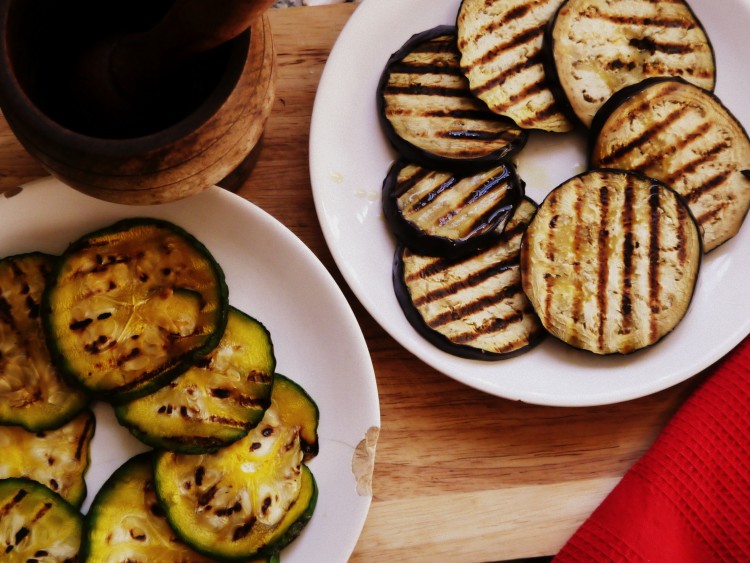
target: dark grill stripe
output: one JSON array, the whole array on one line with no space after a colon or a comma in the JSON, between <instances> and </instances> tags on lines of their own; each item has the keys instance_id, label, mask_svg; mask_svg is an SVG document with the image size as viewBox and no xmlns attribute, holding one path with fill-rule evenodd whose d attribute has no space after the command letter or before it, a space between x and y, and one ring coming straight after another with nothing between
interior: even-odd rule
<instances>
[{"instance_id":1,"label":"dark grill stripe","mask_svg":"<svg viewBox=\"0 0 750 563\"><path fill-rule=\"evenodd\" d=\"M650 319L650 332L649 337L650 341L656 341L658 336L658 330L657 315L660 311L660 285L659 281L660 275L659 258L661 251L661 215L660 210L661 204L660 191L661 189L659 185L653 184L650 188L650 192L648 201L649 207L649 254L648 277L649 306L652 313L649 317Z\"/></svg>"},{"instance_id":2,"label":"dark grill stripe","mask_svg":"<svg viewBox=\"0 0 750 563\"><path fill-rule=\"evenodd\" d=\"M450 339L457 343L462 344L468 344L478 338L480 334L477 333L489 334L505 330L509 326L516 323L522 322L524 318L523 312L515 311L510 316L503 318L494 318L490 324L486 326L482 326L480 330L476 329L470 332L459 334Z\"/></svg>"},{"instance_id":3,"label":"dark grill stripe","mask_svg":"<svg viewBox=\"0 0 750 563\"><path fill-rule=\"evenodd\" d=\"M542 65L543 57L541 52L539 52L527 58L521 58L513 65L501 71L481 85L476 86L471 90L474 95L478 96L496 88L500 87L509 79L533 67Z\"/></svg>"},{"instance_id":4,"label":"dark grill stripe","mask_svg":"<svg viewBox=\"0 0 750 563\"><path fill-rule=\"evenodd\" d=\"M445 312L426 320L429 326L436 330L458 319L466 318L483 310L521 293L522 291L520 284L514 284L509 286L504 287L502 291L483 296L469 303L464 304L457 308Z\"/></svg>"},{"instance_id":5,"label":"dark grill stripe","mask_svg":"<svg viewBox=\"0 0 750 563\"><path fill-rule=\"evenodd\" d=\"M6 518L21 501L27 496L28 492L21 487L11 500L4 504L0 510L0 520Z\"/></svg>"},{"instance_id":6,"label":"dark grill stripe","mask_svg":"<svg viewBox=\"0 0 750 563\"><path fill-rule=\"evenodd\" d=\"M536 95L545 89L544 79L542 76L538 81L528 84L518 92L508 97L507 103L503 104L497 104L495 107L495 111L501 112L505 111L513 105L525 100Z\"/></svg>"},{"instance_id":7,"label":"dark grill stripe","mask_svg":"<svg viewBox=\"0 0 750 563\"><path fill-rule=\"evenodd\" d=\"M395 194L398 198L411 189L420 182L434 174L435 173L426 168L422 167L411 167L412 173L407 177L402 178L400 173L395 191ZM402 169L402 173L406 169Z\"/></svg>"},{"instance_id":8,"label":"dark grill stripe","mask_svg":"<svg viewBox=\"0 0 750 563\"><path fill-rule=\"evenodd\" d=\"M671 112L664 120L645 131L640 135L621 147L602 157L600 164L603 166L611 165L621 159L627 154L633 151L637 148L645 144L661 132L667 129L689 111L688 106L681 106L678 110ZM629 113L636 116L642 112L647 110L650 102L646 101Z\"/></svg>"},{"instance_id":9,"label":"dark grill stripe","mask_svg":"<svg viewBox=\"0 0 750 563\"><path fill-rule=\"evenodd\" d=\"M506 271L517 267L517 260L514 258L495 263L489 266L473 272L461 280L442 286L438 289L432 291L414 300L414 304L419 307L457 293L461 290L467 288L475 287L489 279ZM424 269L407 277L407 282L411 282L420 277L426 277L421 273L430 269ZM442 260L436 260L436 262L442 262Z\"/></svg>"},{"instance_id":10,"label":"dark grill stripe","mask_svg":"<svg viewBox=\"0 0 750 563\"><path fill-rule=\"evenodd\" d=\"M426 194L417 201L408 209L404 209L404 215L413 214L422 210L435 201L442 194L450 190L457 184L458 180L455 176L451 176L444 182ZM401 194L400 189L398 194Z\"/></svg>"},{"instance_id":11,"label":"dark grill stripe","mask_svg":"<svg viewBox=\"0 0 750 563\"><path fill-rule=\"evenodd\" d=\"M87 416L85 424L81 432L81 434L76 445L75 455L75 459L79 461L83 458L86 444L89 442L95 427L95 421L93 417Z\"/></svg>"},{"instance_id":12,"label":"dark grill stripe","mask_svg":"<svg viewBox=\"0 0 750 563\"><path fill-rule=\"evenodd\" d=\"M548 234L546 238L547 246L545 253L547 260L554 263L556 259L555 247L556 248L557 229L556 228L560 203L558 191L553 191L547 198L552 217L548 225ZM545 320L544 324L549 327L552 317L551 313L552 307L554 285L556 281L553 275L547 274L545 276L546 289L545 294L545 301L543 307L543 316Z\"/></svg>"},{"instance_id":13,"label":"dark grill stripe","mask_svg":"<svg viewBox=\"0 0 750 563\"><path fill-rule=\"evenodd\" d=\"M693 173L701 166L715 160L717 156L721 154L724 150L731 148L731 144L727 142L723 142L715 145L708 150L704 152L697 158L687 163L664 179L665 183L670 184L680 178Z\"/></svg>"},{"instance_id":14,"label":"dark grill stripe","mask_svg":"<svg viewBox=\"0 0 750 563\"><path fill-rule=\"evenodd\" d=\"M507 51L523 45L537 41L543 36L545 24L543 23L535 27L524 30L514 36L506 41L498 44L477 59L471 61L470 67L489 64L501 54Z\"/></svg>"},{"instance_id":15,"label":"dark grill stripe","mask_svg":"<svg viewBox=\"0 0 750 563\"><path fill-rule=\"evenodd\" d=\"M414 84L410 84L405 86L388 85L384 90L384 96L391 96L402 95L421 96L461 97L466 97L467 92L465 88L456 88L444 86Z\"/></svg>"},{"instance_id":16,"label":"dark grill stripe","mask_svg":"<svg viewBox=\"0 0 750 563\"><path fill-rule=\"evenodd\" d=\"M595 19L608 21L617 25L630 26L636 26L640 28L648 27L672 29L677 28L681 28L687 30L691 30L695 28L695 24L684 18L654 17L642 16L634 16L636 15L627 16L616 14L601 14L585 13L586 19Z\"/></svg>"},{"instance_id":17,"label":"dark grill stripe","mask_svg":"<svg viewBox=\"0 0 750 563\"><path fill-rule=\"evenodd\" d=\"M727 170L714 175L701 185L692 190L690 193L685 195L685 196L689 203L693 203L709 192L722 186L728 179L731 175L731 171Z\"/></svg>"},{"instance_id":18,"label":"dark grill stripe","mask_svg":"<svg viewBox=\"0 0 750 563\"><path fill-rule=\"evenodd\" d=\"M597 297L599 312L599 317L598 346L603 350L605 343L605 327L607 318L608 293L607 289L609 281L609 259L610 255L608 247L610 238L609 219L609 192L606 186L599 187L600 223L597 254L599 267L597 274Z\"/></svg>"},{"instance_id":19,"label":"dark grill stripe","mask_svg":"<svg viewBox=\"0 0 750 563\"><path fill-rule=\"evenodd\" d=\"M621 311L623 330L625 334L629 334L632 327L632 280L634 260L634 244L633 237L634 215L634 201L633 178L629 175L626 180L626 185L624 191L624 197L623 208L621 216L621 228L624 235L623 246L622 250L623 254L623 266L621 306Z\"/></svg>"}]
</instances>

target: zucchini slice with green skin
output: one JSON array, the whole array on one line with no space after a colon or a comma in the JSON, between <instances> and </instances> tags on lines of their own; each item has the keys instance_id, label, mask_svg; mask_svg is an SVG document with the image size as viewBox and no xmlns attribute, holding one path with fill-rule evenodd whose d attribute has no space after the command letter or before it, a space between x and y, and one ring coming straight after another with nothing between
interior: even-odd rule
<instances>
[{"instance_id":1,"label":"zucchini slice with green skin","mask_svg":"<svg viewBox=\"0 0 750 563\"><path fill-rule=\"evenodd\" d=\"M587 172L567 180L550 192L527 229L522 242L521 259L523 288L545 327L553 335L572 346L599 354L627 354L654 344L673 330L687 312L697 282L702 256L700 230L687 205L679 194L661 182L633 172L600 169Z\"/></svg>"},{"instance_id":2,"label":"zucchini slice with green skin","mask_svg":"<svg viewBox=\"0 0 750 563\"><path fill-rule=\"evenodd\" d=\"M20 478L0 479L0 552L9 561L53 561L72 563L78 561L83 525L83 517L80 512L56 493L38 482Z\"/></svg>"},{"instance_id":3,"label":"zucchini slice with green skin","mask_svg":"<svg viewBox=\"0 0 750 563\"><path fill-rule=\"evenodd\" d=\"M520 276L519 257L522 236L537 207L532 200L524 197L495 244L475 254L457 260L416 254L404 247L398 248L394 257L393 280L395 293L401 307L412 326L430 342L445 352L461 357L485 360L499 360L517 355L529 349L542 340L546 333L522 289Z\"/></svg>"},{"instance_id":4,"label":"zucchini slice with green skin","mask_svg":"<svg viewBox=\"0 0 750 563\"><path fill-rule=\"evenodd\" d=\"M54 267L57 257L37 252L5 257L0 262L0 425L18 425L32 432L59 427L74 417L86 407L89 401L87 394L77 387L72 387L53 363L45 338L41 315L41 301L47 278Z\"/></svg>"},{"instance_id":5,"label":"zucchini slice with green skin","mask_svg":"<svg viewBox=\"0 0 750 563\"><path fill-rule=\"evenodd\" d=\"M750 178L746 172L750 162L750 138L742 125L714 94L680 79L652 78L624 89L613 96L596 115L592 128L590 166L635 170L668 184L684 197L702 229L704 251L709 252L735 235L741 227L750 207Z\"/></svg>"},{"instance_id":6,"label":"zucchini slice with green skin","mask_svg":"<svg viewBox=\"0 0 750 563\"><path fill-rule=\"evenodd\" d=\"M524 185L511 164L503 164L471 174L461 175L420 166L401 159L392 166L383 184L382 204L384 215L392 231L400 241L414 252L424 254L451 257L465 256L494 242L524 194Z\"/></svg>"},{"instance_id":7,"label":"zucchini slice with green skin","mask_svg":"<svg viewBox=\"0 0 750 563\"><path fill-rule=\"evenodd\" d=\"M123 464L109 477L95 497L85 519L85 526L81 549L81 560L95 562L129 562L133 563L170 562L208 563L214 560L196 552L179 539L169 525L154 491L152 451L135 456Z\"/></svg>"},{"instance_id":8,"label":"zucchini slice with green skin","mask_svg":"<svg viewBox=\"0 0 750 563\"><path fill-rule=\"evenodd\" d=\"M192 235L170 222L148 218L136 218L122 221L84 236L69 246L62 256L44 294L43 311L47 340L54 359L64 372L98 398L116 402L128 401L151 392L167 383L216 346L226 326L228 306L228 291L222 270L205 246Z\"/></svg>"},{"instance_id":9,"label":"zucchini slice with green skin","mask_svg":"<svg viewBox=\"0 0 750 563\"><path fill-rule=\"evenodd\" d=\"M508 117L524 129L538 129L553 132L570 132L574 127L555 98L544 68L542 50L545 27L552 18L563 0L509 0L489 2L485 0L463 0L458 11L457 22L458 47L461 53L460 65L464 74L468 78L473 95L484 101L493 112Z\"/></svg>"},{"instance_id":10,"label":"zucchini slice with green skin","mask_svg":"<svg viewBox=\"0 0 750 563\"><path fill-rule=\"evenodd\" d=\"M186 453L201 453L218 449L240 439L261 420L270 402L276 362L270 333L260 322L235 308L230 306L226 329L217 347L182 374L157 391L141 398L114 406L118 421L140 440L156 448Z\"/></svg>"},{"instance_id":11,"label":"zucchini slice with green skin","mask_svg":"<svg viewBox=\"0 0 750 563\"><path fill-rule=\"evenodd\" d=\"M439 26L413 36L389 58L380 78L377 94L378 113L384 130L393 147L404 157L424 165L459 171L467 171L489 166L518 152L526 143L527 133L509 119L495 114L471 93L468 82L461 72L455 27Z\"/></svg>"},{"instance_id":12,"label":"zucchini slice with green skin","mask_svg":"<svg viewBox=\"0 0 750 563\"><path fill-rule=\"evenodd\" d=\"M281 546L296 537L312 515L317 497L317 488L312 474L303 463L304 453L301 443L302 428L296 424L288 424L286 420L306 420L309 413L317 412L317 408L306 393L300 395L298 385L286 385L282 376L276 375L271 404L261 422L242 439L214 453L193 455L163 451L156 453L154 466L155 488L172 528L192 548L208 556L224 560L245 560L252 557L277 553Z\"/></svg>"},{"instance_id":13,"label":"zucchini slice with green skin","mask_svg":"<svg viewBox=\"0 0 750 563\"><path fill-rule=\"evenodd\" d=\"M609 0L566 0L560 7L547 30L544 43L547 76L559 88L552 88L558 95L558 102L570 109L574 119L589 127L597 111L611 96L624 87L654 76L678 76L705 89L712 90L715 84L716 71L714 53L708 37L699 20L685 1L654 2L650 0L630 0L626 2L613 2Z\"/></svg>"},{"instance_id":14,"label":"zucchini slice with green skin","mask_svg":"<svg viewBox=\"0 0 750 563\"><path fill-rule=\"evenodd\" d=\"M274 377L273 394L274 400L280 406L279 411L280 420L284 425L299 429L301 447L303 452L303 460L307 462L317 455L319 450L318 432L319 416L319 408L308 392L292 379L278 373Z\"/></svg>"},{"instance_id":15,"label":"zucchini slice with green skin","mask_svg":"<svg viewBox=\"0 0 750 563\"><path fill-rule=\"evenodd\" d=\"M90 446L95 430L95 418L93 412L87 409L75 418L58 429L36 432L30 432L18 426L0 426L0 449L3 453L0 459L0 479L15 477L30 479L41 483L60 495L73 506L80 507L86 497L87 489L85 478L90 462Z\"/></svg>"}]
</instances>

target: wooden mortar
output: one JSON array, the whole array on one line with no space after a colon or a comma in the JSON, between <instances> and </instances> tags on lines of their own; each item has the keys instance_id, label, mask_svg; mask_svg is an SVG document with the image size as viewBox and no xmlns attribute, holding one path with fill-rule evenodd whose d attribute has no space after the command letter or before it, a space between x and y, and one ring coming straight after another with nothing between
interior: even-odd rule
<instances>
[{"instance_id":1,"label":"wooden mortar","mask_svg":"<svg viewBox=\"0 0 750 563\"><path fill-rule=\"evenodd\" d=\"M53 175L72 187L97 198L124 204L156 204L184 198L218 183L247 158L261 137L274 100L275 88L275 59L272 36L267 16L261 15L248 30L221 47L222 52L209 61L220 61L214 71L215 81L208 83L209 91L194 104L164 123L158 123L158 115L143 127L132 132L94 130L77 116L85 116L86 108L72 109L77 99L65 83L67 73L54 74L62 65L53 61L48 63L50 72L33 71L35 49L29 47L29 25L38 15L27 0L0 0L0 107L10 127L21 143ZM163 114L185 102L179 89L168 91ZM51 77L55 83L44 82Z\"/></svg>"}]
</instances>

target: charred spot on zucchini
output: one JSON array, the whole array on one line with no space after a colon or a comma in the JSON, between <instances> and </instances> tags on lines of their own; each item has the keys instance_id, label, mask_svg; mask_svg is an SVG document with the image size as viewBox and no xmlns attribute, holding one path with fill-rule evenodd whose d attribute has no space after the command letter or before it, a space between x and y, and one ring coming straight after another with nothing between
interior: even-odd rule
<instances>
[{"instance_id":1,"label":"charred spot on zucchini","mask_svg":"<svg viewBox=\"0 0 750 563\"><path fill-rule=\"evenodd\" d=\"M270 402L276 362L270 333L262 323L230 305L227 327L216 348L162 388L141 398L114 406L118 421L143 442L156 448L187 453L199 453L216 450L239 439L260 421Z\"/></svg>"},{"instance_id":2,"label":"charred spot on zucchini","mask_svg":"<svg viewBox=\"0 0 750 563\"><path fill-rule=\"evenodd\" d=\"M177 561L196 563L208 563L214 560L197 553L179 539L169 525L154 491L152 451L133 456L121 466L109 477L95 497L86 516L86 524L81 547L81 561L152 561L156 562Z\"/></svg>"},{"instance_id":3,"label":"charred spot on zucchini","mask_svg":"<svg viewBox=\"0 0 750 563\"><path fill-rule=\"evenodd\" d=\"M0 552L10 561L35 561L39 552L45 552L46 560L72 563L78 560L83 524L83 515L59 495L38 482L21 478L0 479Z\"/></svg>"},{"instance_id":4,"label":"charred spot on zucchini","mask_svg":"<svg viewBox=\"0 0 750 563\"><path fill-rule=\"evenodd\" d=\"M82 390L70 385L52 360L45 339L41 314L41 301L47 278L52 270L57 258L47 254L34 252L7 257L0 260L0 425L19 425L32 432L59 427L80 413L88 405L88 395Z\"/></svg>"},{"instance_id":5,"label":"charred spot on zucchini","mask_svg":"<svg viewBox=\"0 0 750 563\"><path fill-rule=\"evenodd\" d=\"M750 159L750 139L745 129L715 94L680 79L653 78L625 88L608 101L597 114L593 124L590 157L591 166L619 168L638 171L667 183L684 197L702 229L704 250L708 252L734 236L740 229L750 206L750 183L746 172Z\"/></svg>"},{"instance_id":6,"label":"charred spot on zucchini","mask_svg":"<svg viewBox=\"0 0 750 563\"><path fill-rule=\"evenodd\" d=\"M698 277L702 255L700 231L696 222L681 196L661 182L633 172L600 169L589 171L565 181L547 196L527 229L522 242L521 259L523 289L547 330L561 340L575 347L599 354L627 354L654 344L673 330L687 312Z\"/></svg>"},{"instance_id":7,"label":"charred spot on zucchini","mask_svg":"<svg viewBox=\"0 0 750 563\"><path fill-rule=\"evenodd\" d=\"M400 159L391 167L383 184L382 204L385 217L392 231L402 243L416 253L455 257L466 255L491 244L501 232L506 222L523 196L524 185L511 164L503 164L470 174L462 175L423 167Z\"/></svg>"},{"instance_id":8,"label":"charred spot on zucchini","mask_svg":"<svg viewBox=\"0 0 750 563\"><path fill-rule=\"evenodd\" d=\"M625 2L612 2L608 0L566 0L557 11L547 30L544 43L545 51L546 72L555 85L559 102L569 109L574 119L589 127L596 112L610 97L622 88L650 77L661 76L681 77L705 89L713 89L716 75L714 53L708 37L700 22L685 1L678 0L667 2L653 2L649 0L637 0Z\"/></svg>"},{"instance_id":9,"label":"charred spot on zucchini","mask_svg":"<svg viewBox=\"0 0 750 563\"><path fill-rule=\"evenodd\" d=\"M519 255L522 236L537 207L530 198L524 198L493 245L475 254L455 259L419 255L402 246L396 250L393 272L394 289L400 305L410 323L425 338L439 348L456 356L474 359L495 360L511 357L529 349L541 340L546 334L537 316L522 289L520 276Z\"/></svg>"},{"instance_id":10,"label":"charred spot on zucchini","mask_svg":"<svg viewBox=\"0 0 750 563\"><path fill-rule=\"evenodd\" d=\"M272 555L297 535L312 515L317 497L317 487L312 474L303 462L305 455L302 445L303 426L308 423L312 401L302 388L282 376L276 375L272 394L272 403L261 422L242 439L213 453L192 455L161 451L156 454L154 463L155 489L170 525L181 538L195 550L208 556L228 560L246 560L257 555ZM313 417L317 428L317 414Z\"/></svg>"},{"instance_id":11,"label":"charred spot on zucchini","mask_svg":"<svg viewBox=\"0 0 750 563\"><path fill-rule=\"evenodd\" d=\"M228 291L222 270L205 246L194 237L173 223L149 218L121 220L113 225L86 235L70 245L61 257L43 296L43 313L47 342L56 362L67 375L97 397L114 402L127 401L146 394L165 384L215 347L225 328L228 308Z\"/></svg>"},{"instance_id":12,"label":"charred spot on zucchini","mask_svg":"<svg viewBox=\"0 0 750 563\"><path fill-rule=\"evenodd\" d=\"M405 157L424 165L459 170L467 170L490 165L519 151L526 142L527 134L511 120L489 111L485 104L472 95L468 83L460 68L455 27L439 26L413 36L389 59L381 76L377 91L377 101L379 116L387 137L396 150Z\"/></svg>"},{"instance_id":13,"label":"charred spot on zucchini","mask_svg":"<svg viewBox=\"0 0 750 563\"><path fill-rule=\"evenodd\" d=\"M483 0L463 0L458 11L457 22L458 47L461 53L460 65L470 84L471 93L486 103L493 112L510 118L519 126L525 129L539 129L554 132L565 132L573 130L573 125L559 106L550 88L550 81L545 73L542 52L544 30L563 0L510 0L490 2Z\"/></svg>"},{"instance_id":14,"label":"charred spot on zucchini","mask_svg":"<svg viewBox=\"0 0 750 563\"><path fill-rule=\"evenodd\" d=\"M90 446L95 430L95 420L93 412L87 409L72 420L57 429L35 432L31 432L19 426L0 426L0 449L3 453L0 459L0 479L14 477L30 479L39 482L61 496L73 506L80 507L86 496L87 490L85 478L90 462Z\"/></svg>"}]
</instances>

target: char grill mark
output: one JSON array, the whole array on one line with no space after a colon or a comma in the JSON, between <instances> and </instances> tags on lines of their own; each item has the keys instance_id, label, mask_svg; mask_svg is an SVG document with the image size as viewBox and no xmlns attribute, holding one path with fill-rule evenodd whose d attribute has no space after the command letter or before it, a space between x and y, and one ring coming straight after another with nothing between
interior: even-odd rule
<instances>
[{"instance_id":1,"label":"char grill mark","mask_svg":"<svg viewBox=\"0 0 750 563\"><path fill-rule=\"evenodd\" d=\"M414 301L415 305L420 307L456 294L463 289L476 287L494 276L513 268L518 267L514 260L508 260L495 263L485 268L475 271L461 279L425 294ZM407 283L412 283L421 278L428 278L454 267L461 262L437 258L434 262L414 273L407 278Z\"/></svg>"},{"instance_id":2,"label":"char grill mark","mask_svg":"<svg viewBox=\"0 0 750 563\"><path fill-rule=\"evenodd\" d=\"M484 296L471 302L443 313L435 316L427 320L429 326L434 329L438 329L443 326L448 324L457 318L467 317L477 313L489 306L497 304L516 295L522 290L520 284L516 284L504 288L499 292ZM423 300L419 305L424 305ZM447 297L449 294L441 297Z\"/></svg>"},{"instance_id":3,"label":"char grill mark","mask_svg":"<svg viewBox=\"0 0 750 563\"><path fill-rule=\"evenodd\" d=\"M650 228L649 237L648 294L650 314L649 339L656 340L658 332L657 315L660 311L659 281L660 277L659 268L659 259L661 244L660 199L660 189L653 184L648 201L650 211L649 222ZM681 226L677 229L681 248L680 255L684 255L684 246L683 242L685 238L681 233L685 228ZM678 214L681 224L686 220L679 209ZM679 261L684 263L684 258Z\"/></svg>"},{"instance_id":4,"label":"char grill mark","mask_svg":"<svg viewBox=\"0 0 750 563\"><path fill-rule=\"evenodd\" d=\"M513 65L502 71L483 83L472 88L472 94L479 96L495 88L501 87L508 79L525 71L534 67L541 66L543 58L541 52L526 58L521 58Z\"/></svg>"},{"instance_id":5,"label":"char grill mark","mask_svg":"<svg viewBox=\"0 0 750 563\"><path fill-rule=\"evenodd\" d=\"M479 57L473 60L471 66L486 65L492 62L502 54L507 51L538 41L543 36L544 30L544 24L528 29L524 29L510 39L502 43L496 45L491 49Z\"/></svg>"},{"instance_id":6,"label":"char grill mark","mask_svg":"<svg viewBox=\"0 0 750 563\"><path fill-rule=\"evenodd\" d=\"M615 162L626 157L626 155L635 151L646 144L660 133L666 130L688 112L689 108L683 105L678 109L672 112L659 123L644 131L642 134L603 157L600 164L603 166L610 166ZM640 112L648 109L649 103L645 102L641 106L632 112L632 115L637 116Z\"/></svg>"},{"instance_id":7,"label":"char grill mark","mask_svg":"<svg viewBox=\"0 0 750 563\"><path fill-rule=\"evenodd\" d=\"M416 213L424 209L438 199L440 195L448 191L455 186L458 180L455 176L451 176L446 181L441 183L435 188L420 198L409 208L404 210L406 215ZM399 196L405 193L417 183L421 180L434 176L435 174L425 169L421 169L426 173L418 173L414 175L410 181L406 183L405 189L400 188L397 192ZM418 181L412 181L416 176Z\"/></svg>"},{"instance_id":8,"label":"char grill mark","mask_svg":"<svg viewBox=\"0 0 750 563\"><path fill-rule=\"evenodd\" d=\"M624 193L624 198L623 209L621 219L621 227L623 234L623 244L622 248L623 258L623 274L621 282L621 306L622 324L623 330L626 334L631 332L632 326L632 276L634 272L634 263L633 259L634 245L633 229L634 225L634 212L632 178L628 177Z\"/></svg>"},{"instance_id":9,"label":"char grill mark","mask_svg":"<svg viewBox=\"0 0 750 563\"><path fill-rule=\"evenodd\" d=\"M706 194L713 190L717 189L724 185L724 184L731 175L731 171L722 171L709 178L699 186L694 189L689 193L685 195L688 202L693 203L699 200Z\"/></svg>"},{"instance_id":10,"label":"char grill mark","mask_svg":"<svg viewBox=\"0 0 750 563\"><path fill-rule=\"evenodd\" d=\"M607 315L609 275L609 260L610 254L608 250L610 242L610 227L609 223L610 205L609 190L603 185L599 190L599 202L601 209L597 256L599 267L597 274L597 297L599 312L599 321L598 333L599 347L604 349L605 339L605 326L607 322Z\"/></svg>"}]
</instances>

